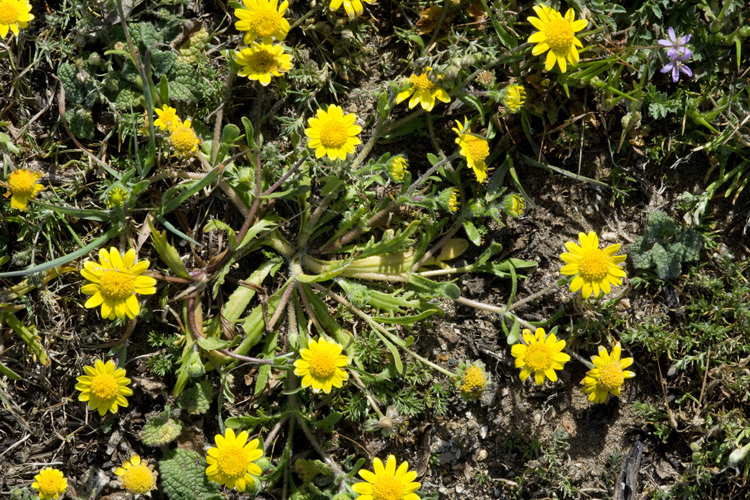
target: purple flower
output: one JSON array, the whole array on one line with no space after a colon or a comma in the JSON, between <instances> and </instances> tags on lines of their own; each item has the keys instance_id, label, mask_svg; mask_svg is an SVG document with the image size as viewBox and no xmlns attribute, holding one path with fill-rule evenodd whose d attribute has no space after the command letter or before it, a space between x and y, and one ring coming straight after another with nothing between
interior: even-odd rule
<instances>
[{"instance_id":1,"label":"purple flower","mask_svg":"<svg viewBox=\"0 0 750 500\"><path fill-rule=\"evenodd\" d=\"M662 73L666 73L671 71L673 82L678 82L680 77L680 72L684 73L687 77L692 77L693 74L691 69L684 63L692 54L692 51L671 59L672 60L659 71Z\"/></svg>"},{"instance_id":2,"label":"purple flower","mask_svg":"<svg viewBox=\"0 0 750 500\"><path fill-rule=\"evenodd\" d=\"M675 33L673 27L668 27L668 37L665 39L661 39L656 42L660 45L669 48L667 55L672 61L685 54L689 56L694 53L685 46L691 38L691 34L678 38Z\"/></svg>"}]
</instances>

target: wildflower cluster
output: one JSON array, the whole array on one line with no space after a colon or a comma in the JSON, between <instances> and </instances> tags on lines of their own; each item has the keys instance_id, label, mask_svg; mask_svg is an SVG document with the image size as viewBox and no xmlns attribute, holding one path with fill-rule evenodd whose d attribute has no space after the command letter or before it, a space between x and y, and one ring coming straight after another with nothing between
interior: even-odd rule
<instances>
[{"instance_id":1,"label":"wildflower cluster","mask_svg":"<svg viewBox=\"0 0 750 500\"><path fill-rule=\"evenodd\" d=\"M19 169L11 172L7 179L7 185L8 191L3 195L6 197L11 197L11 207L22 211L26 210L29 201L35 199L38 193L42 191L45 187L37 182L42 176L42 174L25 169Z\"/></svg>"},{"instance_id":2,"label":"wildflower cluster","mask_svg":"<svg viewBox=\"0 0 750 500\"><path fill-rule=\"evenodd\" d=\"M675 33L674 28L670 26L668 29L668 34L667 38L658 40L657 43L661 46L667 49L667 57L670 61L659 71L662 73L671 73L672 81L676 83L679 79L681 73L689 77L693 75L692 70L685 64L693 54L693 51L688 48L687 44L690 40L692 35L688 34L682 37L678 37Z\"/></svg>"},{"instance_id":3,"label":"wildflower cluster","mask_svg":"<svg viewBox=\"0 0 750 500\"><path fill-rule=\"evenodd\" d=\"M235 14L239 20L234 25L240 31L246 32L242 41L248 45L235 54L237 63L240 68L238 75L257 81L265 87L270 83L272 77L278 77L290 70L292 61L287 48L280 44L273 44L274 39L278 42L283 41L286 37L290 28L289 21L283 16L288 7L288 0L279 5L277 0L249 0L244 3L244 8L235 8Z\"/></svg>"},{"instance_id":4,"label":"wildflower cluster","mask_svg":"<svg viewBox=\"0 0 750 500\"><path fill-rule=\"evenodd\" d=\"M154 125L163 131L169 132L169 142L175 153L175 155L184 158L191 158L197 153L197 149L201 142L197 136L192 126L192 122L188 119L183 121L178 117L176 109L165 104L161 108L154 109L157 117L154 121Z\"/></svg>"}]
</instances>

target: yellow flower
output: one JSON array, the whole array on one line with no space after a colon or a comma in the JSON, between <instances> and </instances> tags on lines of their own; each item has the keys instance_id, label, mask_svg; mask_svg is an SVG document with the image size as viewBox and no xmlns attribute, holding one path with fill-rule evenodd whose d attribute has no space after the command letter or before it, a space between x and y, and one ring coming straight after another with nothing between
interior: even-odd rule
<instances>
[{"instance_id":1,"label":"yellow flower","mask_svg":"<svg viewBox=\"0 0 750 500\"><path fill-rule=\"evenodd\" d=\"M96 360L95 366L83 366L85 375L77 377L78 384L74 387L81 392L78 399L80 401L88 402L88 407L99 412L101 417L108 411L117 414L118 406L127 407L128 403L126 396L130 396L134 393L128 386L130 379L126 377L126 370L122 368L117 369L114 361L110 360L105 364L102 360Z\"/></svg>"},{"instance_id":2,"label":"yellow flower","mask_svg":"<svg viewBox=\"0 0 750 500\"><path fill-rule=\"evenodd\" d=\"M470 400L475 400L481 398L487 384L487 376L484 370L484 365L481 361L477 361L465 368L461 377L460 393L463 399Z\"/></svg>"},{"instance_id":3,"label":"yellow flower","mask_svg":"<svg viewBox=\"0 0 750 500\"><path fill-rule=\"evenodd\" d=\"M520 217L524 213L525 207L525 200L521 195L513 193L515 194L510 194L504 197L503 202L503 210L509 215L513 217Z\"/></svg>"},{"instance_id":4,"label":"yellow flower","mask_svg":"<svg viewBox=\"0 0 750 500\"><path fill-rule=\"evenodd\" d=\"M158 119L154 120L154 125L163 130L171 132L181 121L177 115L176 109L165 104L161 109L154 109Z\"/></svg>"},{"instance_id":5,"label":"yellow flower","mask_svg":"<svg viewBox=\"0 0 750 500\"><path fill-rule=\"evenodd\" d=\"M454 188L449 188L450 194L449 192L448 205L450 211L455 213L459 209L460 205L459 200L459 193L458 189Z\"/></svg>"},{"instance_id":6,"label":"yellow flower","mask_svg":"<svg viewBox=\"0 0 750 500\"><path fill-rule=\"evenodd\" d=\"M458 121L456 121L457 127L452 129L458 136L455 141L460 147L460 154L465 158L467 163L473 170L480 185L487 178L487 166L484 162L489 155L489 147L488 143L485 139L470 133L470 128L466 117L463 125ZM467 133L462 131L467 129Z\"/></svg>"},{"instance_id":7,"label":"yellow flower","mask_svg":"<svg viewBox=\"0 0 750 500\"><path fill-rule=\"evenodd\" d=\"M136 254L134 249L130 249L122 256L116 248L112 247L109 251L103 248L99 250L100 264L90 261L84 262L84 269L80 271L82 276L91 282L81 286L81 292L87 295L92 295L85 304L85 308L94 308L101 305L101 314L104 319L124 318L125 317L134 318L139 314L140 309L136 294L149 295L156 293L156 279L141 275L150 265L149 261L145 260L135 263Z\"/></svg>"},{"instance_id":8,"label":"yellow flower","mask_svg":"<svg viewBox=\"0 0 750 500\"><path fill-rule=\"evenodd\" d=\"M131 493L138 495L147 493L156 488L156 479L155 474L146 464L141 462L140 456L136 454L131 456L130 460L123 463L122 467L115 469L114 474L119 477L124 489Z\"/></svg>"},{"instance_id":9,"label":"yellow flower","mask_svg":"<svg viewBox=\"0 0 750 500\"><path fill-rule=\"evenodd\" d=\"M573 67L579 62L579 54L576 46L583 47L582 43L576 38L575 33L581 31L589 24L586 19L575 20L575 14L572 8L567 11L564 18L561 13L552 8L542 4L542 5L532 7L538 16L526 18L533 26L539 30L528 38L527 42L537 44L532 50L533 55L539 55L549 50L545 63L545 70L550 71L557 62L562 73L566 72L567 66L566 59Z\"/></svg>"},{"instance_id":10,"label":"yellow flower","mask_svg":"<svg viewBox=\"0 0 750 500\"><path fill-rule=\"evenodd\" d=\"M603 250L599 249L599 241L596 233L592 231L587 234L579 233L580 246L572 242L566 242L565 246L568 252L561 254L560 258L567 264L560 269L561 274L571 276L575 275L570 285L570 291L574 293L581 289L584 298L588 298L593 294L596 298L603 292L608 295L611 291L611 285L618 286L622 284L622 278L626 276L625 271L618 265L626 260L627 255L613 255L621 249L621 244L610 245Z\"/></svg>"},{"instance_id":11,"label":"yellow flower","mask_svg":"<svg viewBox=\"0 0 750 500\"><path fill-rule=\"evenodd\" d=\"M234 24L237 30L246 32L244 36L244 43L247 44L260 37L264 44L270 44L273 38L280 41L285 39L290 28L289 22L283 16L288 7L288 1L285 1L278 7L278 0L246 0L244 9L236 9L235 14L239 20Z\"/></svg>"},{"instance_id":12,"label":"yellow flower","mask_svg":"<svg viewBox=\"0 0 750 500\"><path fill-rule=\"evenodd\" d=\"M397 182L403 181L407 167L407 163L406 159L402 156L397 156L391 161L390 170L391 177Z\"/></svg>"},{"instance_id":13,"label":"yellow flower","mask_svg":"<svg viewBox=\"0 0 750 500\"><path fill-rule=\"evenodd\" d=\"M16 37L19 33L19 28L27 28L28 24L35 16L30 13L31 9L30 3L26 0L0 0L0 38L5 38L10 30Z\"/></svg>"},{"instance_id":14,"label":"yellow flower","mask_svg":"<svg viewBox=\"0 0 750 500\"><path fill-rule=\"evenodd\" d=\"M195 155L198 146L201 142L192 127L191 120L186 120L183 122L179 122L173 126L169 140L171 145L175 151L175 153L185 158L189 158Z\"/></svg>"},{"instance_id":15,"label":"yellow flower","mask_svg":"<svg viewBox=\"0 0 750 500\"><path fill-rule=\"evenodd\" d=\"M248 443L248 431L243 431L237 436L232 428L228 428L223 436L219 433L215 437L216 446L208 450L206 460L208 464L206 474L211 481L217 482L229 488L234 488L243 493L246 488L258 481L257 476L261 475L262 469L254 462L263 456L263 452L259 447L259 440L255 439Z\"/></svg>"},{"instance_id":16,"label":"yellow flower","mask_svg":"<svg viewBox=\"0 0 750 500\"><path fill-rule=\"evenodd\" d=\"M11 207L20 210L26 210L29 200L36 198L37 194L45 188L37 182L42 174L25 169L19 169L10 173L7 179L7 186L9 190L3 195L6 197L11 197Z\"/></svg>"},{"instance_id":17,"label":"yellow flower","mask_svg":"<svg viewBox=\"0 0 750 500\"><path fill-rule=\"evenodd\" d=\"M128 191L120 187L113 187L109 192L107 198L107 204L110 208L117 206L123 206L128 195Z\"/></svg>"},{"instance_id":18,"label":"yellow flower","mask_svg":"<svg viewBox=\"0 0 750 500\"><path fill-rule=\"evenodd\" d=\"M502 103L508 108L510 112L515 113L519 111L525 102L526 90L521 84L512 84L505 89L505 96Z\"/></svg>"},{"instance_id":19,"label":"yellow flower","mask_svg":"<svg viewBox=\"0 0 750 500\"><path fill-rule=\"evenodd\" d=\"M369 4L374 4L376 0L332 0L329 7L332 12L334 12L340 8L343 5L345 11L348 17L352 19L362 14L364 10L362 2L363 1Z\"/></svg>"},{"instance_id":20,"label":"yellow flower","mask_svg":"<svg viewBox=\"0 0 750 500\"><path fill-rule=\"evenodd\" d=\"M265 43L261 44L252 41L252 45L243 49L237 54L236 61L241 67L238 73L240 76L244 76L252 80L257 80L264 86L268 85L271 81L272 76L278 77L287 72L291 69L291 56L285 53L284 48L280 45L273 45Z\"/></svg>"},{"instance_id":21,"label":"yellow flower","mask_svg":"<svg viewBox=\"0 0 750 500\"><path fill-rule=\"evenodd\" d=\"M417 476L416 471L408 471L408 462L404 462L396 469L396 459L394 455L389 455L385 467L379 458L373 459L373 472L363 469L359 470L359 475L367 482L361 482L353 485L351 489L360 495L354 500L419 500L419 496L416 492L421 487L420 483L414 481Z\"/></svg>"},{"instance_id":22,"label":"yellow flower","mask_svg":"<svg viewBox=\"0 0 750 500\"><path fill-rule=\"evenodd\" d=\"M330 159L338 158L344 160L348 153L354 153L355 146L361 143L358 136L362 130L360 126L355 124L356 114L352 113L344 115L343 109L336 105L330 105L326 111L319 109L316 116L308 119L309 128L305 129L305 133L308 138L308 147L315 149L316 158L320 158L327 154Z\"/></svg>"},{"instance_id":23,"label":"yellow flower","mask_svg":"<svg viewBox=\"0 0 750 500\"><path fill-rule=\"evenodd\" d=\"M34 477L35 481L31 486L38 491L40 499L45 500L58 499L60 495L64 494L67 488L67 481L62 472L53 468L44 468Z\"/></svg>"},{"instance_id":24,"label":"yellow flower","mask_svg":"<svg viewBox=\"0 0 750 500\"><path fill-rule=\"evenodd\" d=\"M398 94L396 100L396 104L400 103L411 96L408 106L410 110L415 107L419 102L424 110L431 111L437 99L445 103L450 103L450 98L447 92L429 79L427 74L432 68L427 66L427 72L420 75L412 74L409 80L409 87ZM438 79L443 78L439 75Z\"/></svg>"},{"instance_id":25,"label":"yellow flower","mask_svg":"<svg viewBox=\"0 0 750 500\"><path fill-rule=\"evenodd\" d=\"M588 399L595 403L605 403L610 395L619 396L625 379L634 378L635 372L624 370L633 364L633 358L628 358L620 359L621 353L621 346L618 341L612 349L611 355L603 346L599 346L599 355L591 358L595 366L595 368L588 371L585 378L581 382L584 386L583 392L589 394Z\"/></svg>"},{"instance_id":26,"label":"yellow flower","mask_svg":"<svg viewBox=\"0 0 750 500\"><path fill-rule=\"evenodd\" d=\"M300 350L300 358L294 362L295 374L303 378L301 383L304 388L312 386L315 392L321 390L327 394L334 387L341 388L343 384L348 378L348 373L343 369L349 362L349 358L341 354L343 349L340 344L320 338L318 341L312 340L308 343L308 347Z\"/></svg>"},{"instance_id":27,"label":"yellow flower","mask_svg":"<svg viewBox=\"0 0 750 500\"><path fill-rule=\"evenodd\" d=\"M524 328L522 342L512 346L511 355L516 358L515 363L515 368L522 368L520 378L523 382L533 373L537 385L542 385L547 377L554 383L558 378L555 370L562 370L564 363L570 360L570 356L562 351L566 344L564 340L557 340L555 334L551 333L547 336L543 328L537 328L533 336L530 330Z\"/></svg>"}]
</instances>

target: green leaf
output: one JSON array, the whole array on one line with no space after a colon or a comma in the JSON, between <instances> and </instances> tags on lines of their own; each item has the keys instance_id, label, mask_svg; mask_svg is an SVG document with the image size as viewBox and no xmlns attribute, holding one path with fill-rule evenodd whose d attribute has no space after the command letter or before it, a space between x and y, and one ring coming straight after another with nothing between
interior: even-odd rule
<instances>
[{"instance_id":1,"label":"green leaf","mask_svg":"<svg viewBox=\"0 0 750 500\"><path fill-rule=\"evenodd\" d=\"M159 256L166 265L174 272L176 276L186 279L190 279L190 276L175 247L169 244L166 237L166 231L159 232L154 227L151 218L147 218L151 232L151 238Z\"/></svg>"},{"instance_id":2,"label":"green leaf","mask_svg":"<svg viewBox=\"0 0 750 500\"><path fill-rule=\"evenodd\" d=\"M439 297L445 297L454 300L458 299L460 296L460 290L455 283L449 282L437 282L415 274L410 274L408 278L408 283L412 285L420 296L427 300Z\"/></svg>"},{"instance_id":3,"label":"green leaf","mask_svg":"<svg viewBox=\"0 0 750 500\"><path fill-rule=\"evenodd\" d=\"M90 111L80 108L75 109L68 109L65 113L65 118L69 125L71 131L76 137L87 140L92 140L94 137L95 127L93 119Z\"/></svg>"},{"instance_id":4,"label":"green leaf","mask_svg":"<svg viewBox=\"0 0 750 500\"><path fill-rule=\"evenodd\" d=\"M183 191L177 196L167 201L166 198L169 191L163 196L162 203L162 209L159 215L165 215L171 212L180 206L186 200L215 180L223 169L219 167L215 167L202 178L202 179Z\"/></svg>"},{"instance_id":5,"label":"green leaf","mask_svg":"<svg viewBox=\"0 0 750 500\"><path fill-rule=\"evenodd\" d=\"M229 239L229 248L232 253L237 249L237 242L236 235L234 231L230 226L225 223L220 221L217 219L213 219L204 226L203 231L205 233L215 230L222 230L226 231Z\"/></svg>"},{"instance_id":6,"label":"green leaf","mask_svg":"<svg viewBox=\"0 0 750 500\"><path fill-rule=\"evenodd\" d=\"M37 202L36 204L42 207L60 214L84 219L105 222L115 220L118 216L111 211L106 210L86 209L80 209L72 207L52 205L41 202Z\"/></svg>"},{"instance_id":7,"label":"green leaf","mask_svg":"<svg viewBox=\"0 0 750 500\"><path fill-rule=\"evenodd\" d=\"M475 226L472 222L468 220L464 220L462 223L468 238L475 246L481 246L481 236Z\"/></svg>"},{"instance_id":8,"label":"green leaf","mask_svg":"<svg viewBox=\"0 0 750 500\"><path fill-rule=\"evenodd\" d=\"M227 340L223 340L216 337L200 337L197 342L199 346L205 350L210 351L218 349L224 349L230 346L231 342Z\"/></svg>"}]
</instances>

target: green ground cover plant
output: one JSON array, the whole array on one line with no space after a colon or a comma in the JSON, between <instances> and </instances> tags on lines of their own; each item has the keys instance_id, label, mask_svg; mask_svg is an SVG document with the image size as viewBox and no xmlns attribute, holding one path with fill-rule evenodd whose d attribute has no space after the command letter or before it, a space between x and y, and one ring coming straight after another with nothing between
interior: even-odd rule
<instances>
[{"instance_id":1,"label":"green ground cover plant","mask_svg":"<svg viewBox=\"0 0 750 500\"><path fill-rule=\"evenodd\" d=\"M208 500L227 498L410 500L434 498L626 498L623 488L639 488L641 498L733 498L747 487L749 440L747 386L750 315L746 239L748 224L748 12L744 2L608 2L370 1L124 2L0 0L0 76L8 89L0 110L3 202L0 206L0 401L9 417L0 419L0 454L8 463L0 491L15 499L99 498L103 495ZM642 460L652 475L639 481L624 473Z\"/></svg>"}]
</instances>

